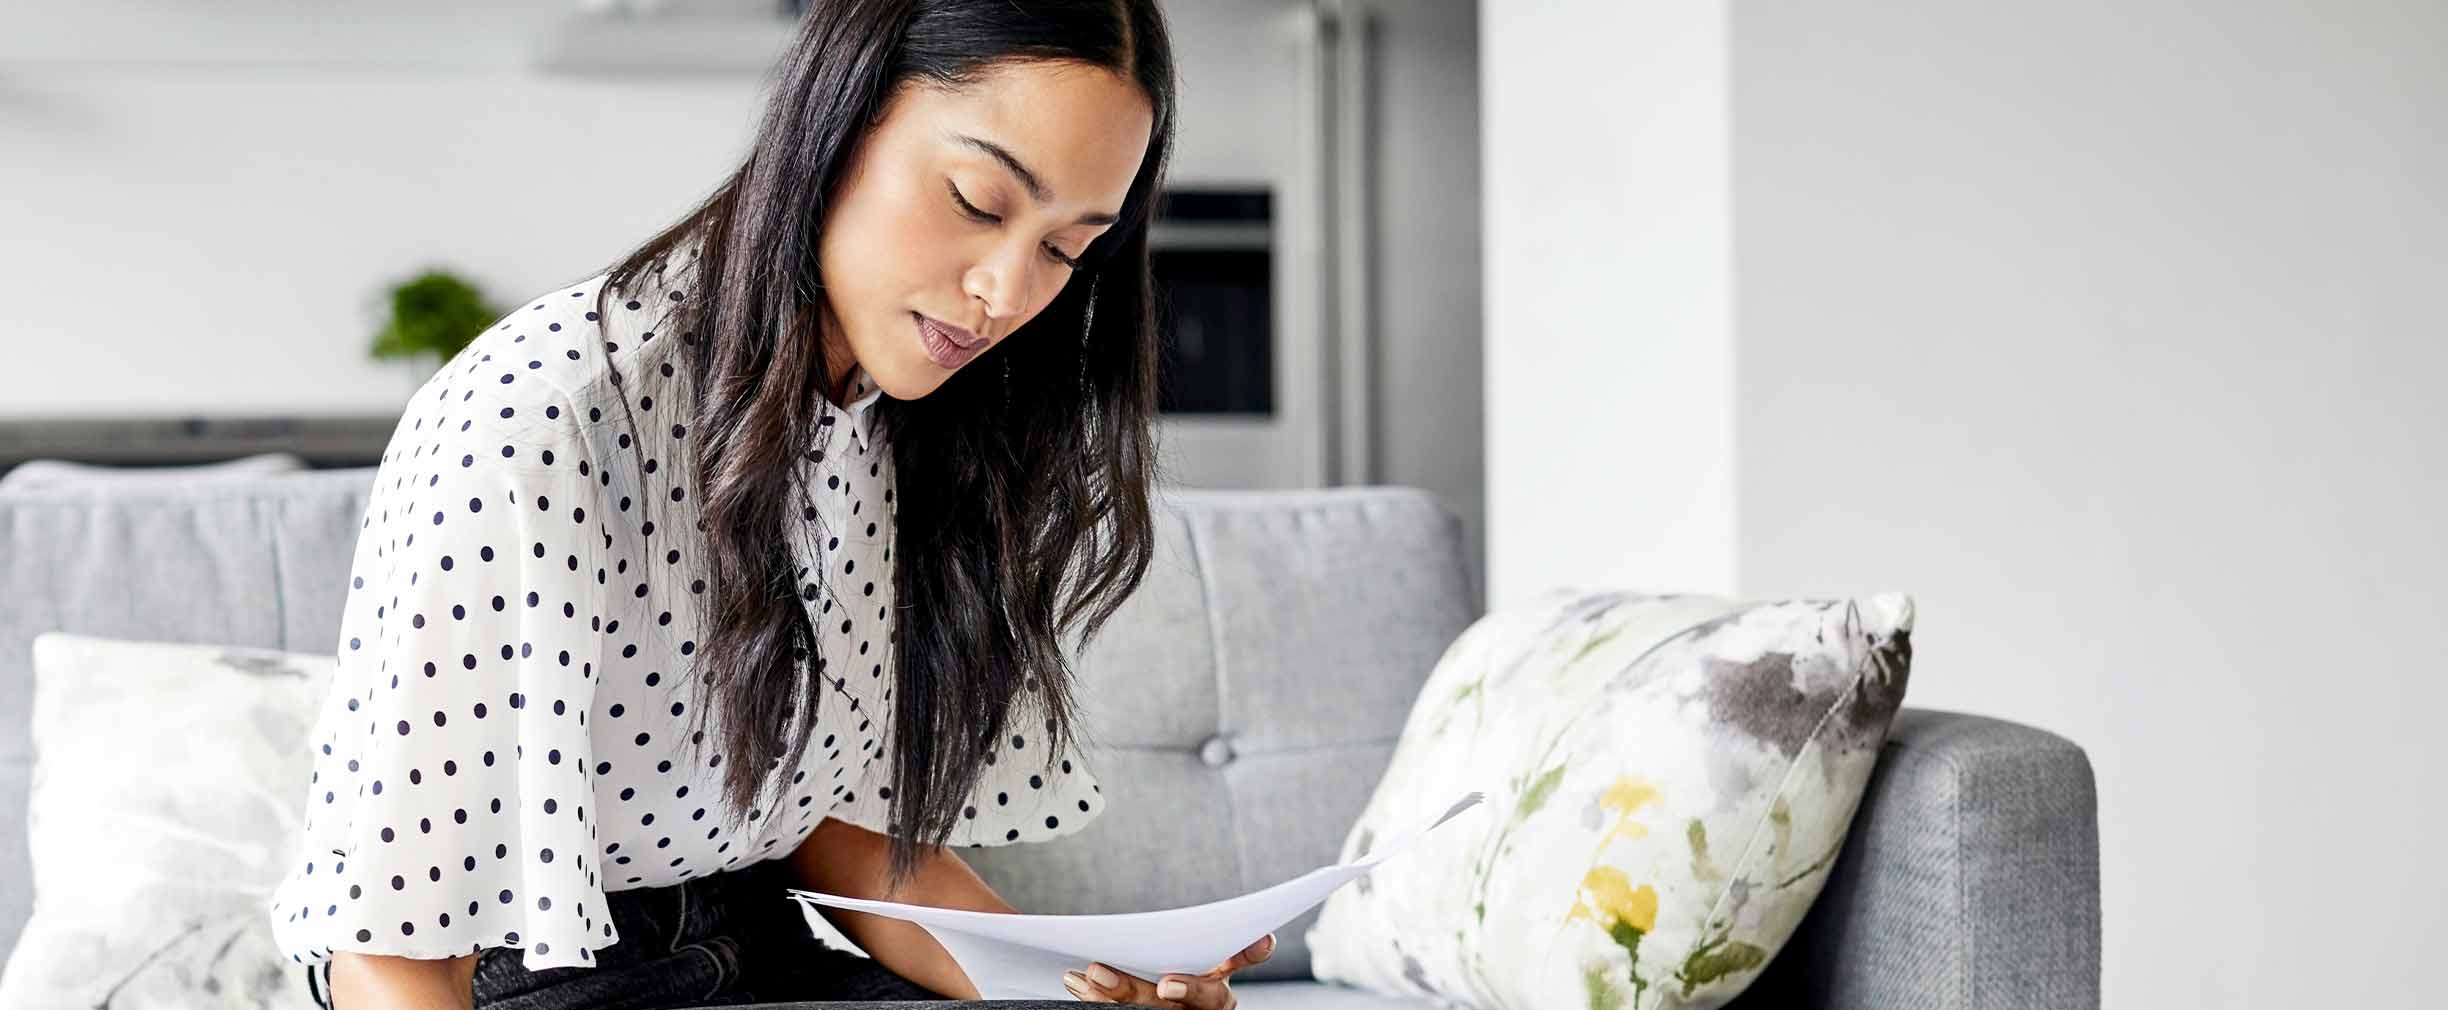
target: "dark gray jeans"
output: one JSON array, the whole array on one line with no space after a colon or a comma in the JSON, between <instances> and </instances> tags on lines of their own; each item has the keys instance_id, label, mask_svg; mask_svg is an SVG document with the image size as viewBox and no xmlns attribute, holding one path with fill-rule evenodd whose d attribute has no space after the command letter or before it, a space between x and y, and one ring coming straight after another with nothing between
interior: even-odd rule
<instances>
[{"instance_id":1,"label":"dark gray jeans","mask_svg":"<svg viewBox=\"0 0 2448 1010\"><path fill-rule=\"evenodd\" d=\"M794 884L785 861L771 860L666 886L609 892L606 899L620 940L599 950L594 967L525 968L522 949L490 947L479 954L473 985L474 1003L481 1010L655 1010L756 1004L941 1002L942 1007L991 1005L1008 1010L1042 1001L953 1001L900 976L872 959L824 944L811 933L797 905L783 891ZM307 972L317 1005L328 1007L328 965Z\"/></svg>"}]
</instances>

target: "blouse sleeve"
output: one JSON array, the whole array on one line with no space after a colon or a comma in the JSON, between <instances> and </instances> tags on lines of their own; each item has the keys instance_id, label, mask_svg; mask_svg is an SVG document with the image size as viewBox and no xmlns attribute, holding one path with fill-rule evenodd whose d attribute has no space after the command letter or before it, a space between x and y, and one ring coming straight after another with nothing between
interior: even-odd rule
<instances>
[{"instance_id":1,"label":"blouse sleeve","mask_svg":"<svg viewBox=\"0 0 2448 1010\"><path fill-rule=\"evenodd\" d=\"M594 761L587 728L598 663L604 520L593 515L587 455L567 403L481 397L417 405L395 434L376 477L355 550L333 683L315 730L303 849L272 897L271 920L282 951L299 961L320 961L336 949L434 959L499 947L524 948L528 968L593 965L593 950L618 941L599 882L591 804Z\"/></svg>"},{"instance_id":2,"label":"blouse sleeve","mask_svg":"<svg viewBox=\"0 0 2448 1010\"><path fill-rule=\"evenodd\" d=\"M1017 709L1007 721L1006 734L989 758L977 786L965 797L962 812L945 844L956 847L982 847L1050 841L1081 830L1105 810L1101 788L1076 742L1066 746L1048 768L1045 756L1047 724L1039 694L1025 691L1014 703ZM856 790L829 810L827 815L887 835L891 758L880 755L869 763ZM894 737L888 718L886 739Z\"/></svg>"}]
</instances>

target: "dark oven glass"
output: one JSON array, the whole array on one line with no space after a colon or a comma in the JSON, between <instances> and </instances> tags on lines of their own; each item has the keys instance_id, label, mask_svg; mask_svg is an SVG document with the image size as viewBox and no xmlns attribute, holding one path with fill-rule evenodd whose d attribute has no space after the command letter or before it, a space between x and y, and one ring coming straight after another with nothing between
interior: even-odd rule
<instances>
[{"instance_id":1,"label":"dark oven glass","mask_svg":"<svg viewBox=\"0 0 2448 1010\"><path fill-rule=\"evenodd\" d=\"M1161 347L1159 408L1162 413L1271 416L1273 409L1273 306L1271 296L1271 193L1252 189L1174 189L1161 193L1149 236Z\"/></svg>"}]
</instances>

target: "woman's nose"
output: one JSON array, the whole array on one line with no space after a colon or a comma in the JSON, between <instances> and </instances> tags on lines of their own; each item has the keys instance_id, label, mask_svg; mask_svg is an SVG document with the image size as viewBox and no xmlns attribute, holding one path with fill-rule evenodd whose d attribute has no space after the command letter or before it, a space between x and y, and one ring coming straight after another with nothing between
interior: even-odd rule
<instances>
[{"instance_id":1,"label":"woman's nose","mask_svg":"<svg viewBox=\"0 0 2448 1010\"><path fill-rule=\"evenodd\" d=\"M1005 320L1016 316L1026 302L1029 273L1024 258L1015 262L1015 256L1007 251L981 263L970 271L967 288L969 295L982 301L986 314L993 320Z\"/></svg>"}]
</instances>

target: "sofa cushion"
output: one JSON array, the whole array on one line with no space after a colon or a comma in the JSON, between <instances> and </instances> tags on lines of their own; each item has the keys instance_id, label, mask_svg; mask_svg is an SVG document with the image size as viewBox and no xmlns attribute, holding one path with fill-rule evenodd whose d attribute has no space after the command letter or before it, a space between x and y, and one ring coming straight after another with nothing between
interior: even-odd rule
<instances>
[{"instance_id":1,"label":"sofa cushion","mask_svg":"<svg viewBox=\"0 0 2448 1010\"><path fill-rule=\"evenodd\" d=\"M311 1005L273 943L264 904L295 846L304 804L307 730L328 683L331 657L315 654L125 641L48 632L35 640L34 772L27 824L34 861L35 912L0 976L0 1010L48 1010L56 1007L185 1008L207 993L225 1010L309 1010Z\"/></svg>"},{"instance_id":2,"label":"sofa cushion","mask_svg":"<svg viewBox=\"0 0 2448 1010\"><path fill-rule=\"evenodd\" d=\"M1718 1006L1740 992L1795 931L1826 879L1908 681L1912 600L1898 593L1851 600L1754 601L1559 589L1484 617L1452 643L1411 709L1396 755L1343 849L1346 860L1366 854L1373 840L1434 813L1458 789L1482 789L1491 797L1477 823L1431 834L1326 900L1310 940L1316 977L1398 995L1438 997L1481 1008Z\"/></svg>"}]
</instances>

